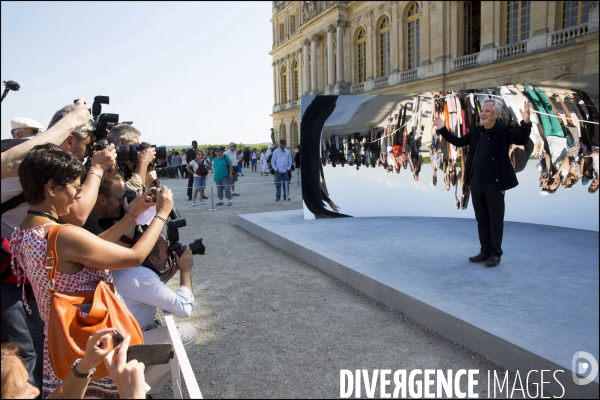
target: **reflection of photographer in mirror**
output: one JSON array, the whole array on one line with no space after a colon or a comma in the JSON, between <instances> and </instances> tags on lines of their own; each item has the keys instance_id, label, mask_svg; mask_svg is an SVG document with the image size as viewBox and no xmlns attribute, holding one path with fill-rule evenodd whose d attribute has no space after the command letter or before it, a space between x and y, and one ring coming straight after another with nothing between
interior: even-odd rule
<instances>
[{"instance_id":1,"label":"reflection of photographer in mirror","mask_svg":"<svg viewBox=\"0 0 600 400\"><path fill-rule=\"evenodd\" d=\"M169 253L167 241L161 236L157 241L154 247L140 267L117 271L113 272L115 287L142 328L145 344L169 343L168 334L168 328L164 326L158 327L154 320L157 307L170 313L179 318L189 318L194 308L194 300L191 271L193 266L192 252L189 245L179 257L176 252ZM159 393L170 375L170 364L162 364L147 367L145 371L146 382L151 388L148 394ZM190 349L196 341L197 333L195 327L190 322L177 322L177 329L186 350ZM164 284L174 276L178 270L180 274L180 286L175 293Z\"/></svg>"},{"instance_id":2,"label":"reflection of photographer in mirror","mask_svg":"<svg viewBox=\"0 0 600 400\"><path fill-rule=\"evenodd\" d=\"M129 161L120 161L119 164L122 170L126 183L127 188L134 191L139 195L143 193L148 186L157 178L156 171L148 169L149 164L152 163L156 155L156 150L148 144L146 148L137 152L137 161L135 164ZM141 133L131 125L122 123L114 126L111 130L108 136L108 141L116 146L129 146L133 144L140 144L140 139Z\"/></svg>"},{"instance_id":3,"label":"reflection of photographer in mirror","mask_svg":"<svg viewBox=\"0 0 600 400\"><path fill-rule=\"evenodd\" d=\"M434 117L433 122L437 130L448 142L457 147L463 147L469 145L470 149L465 169L465 184L471 184L471 191L472 201L478 226L479 239L481 244L480 253L468 259L472 262L485 262L486 267L494 267L499 264L503 253L501 248L502 240L505 208L504 197L505 191L517 186L518 182L508 154L510 144L525 145L528 141L531 128L529 103L525 102L524 109L519 111L523 119L518 132L511 126L507 126L498 118L502 110L502 105L500 101L495 99L487 99L482 102L480 115L480 119L483 126L479 126L471 134L460 137L455 136L446 128L444 119L440 117Z\"/></svg>"}]
</instances>

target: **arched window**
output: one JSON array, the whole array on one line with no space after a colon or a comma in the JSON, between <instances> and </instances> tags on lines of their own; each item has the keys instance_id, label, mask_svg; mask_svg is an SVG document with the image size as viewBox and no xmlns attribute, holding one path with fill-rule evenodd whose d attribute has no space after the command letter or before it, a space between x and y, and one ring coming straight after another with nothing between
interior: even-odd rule
<instances>
[{"instance_id":1,"label":"arched window","mask_svg":"<svg viewBox=\"0 0 600 400\"><path fill-rule=\"evenodd\" d=\"M506 4L506 44L511 44L526 40L529 38L530 26L530 1L508 1Z\"/></svg>"},{"instance_id":2,"label":"arched window","mask_svg":"<svg viewBox=\"0 0 600 400\"><path fill-rule=\"evenodd\" d=\"M561 14L562 29L568 28L574 26L588 22L590 8L592 1L562 1Z\"/></svg>"},{"instance_id":3,"label":"arched window","mask_svg":"<svg viewBox=\"0 0 600 400\"><path fill-rule=\"evenodd\" d=\"M383 77L389 75L391 70L391 45L390 41L391 35L391 25L388 17L384 16L381 20L378 26L379 32L379 76Z\"/></svg>"},{"instance_id":4,"label":"arched window","mask_svg":"<svg viewBox=\"0 0 600 400\"><path fill-rule=\"evenodd\" d=\"M409 7L407 15L407 30L406 34L407 42L407 69L413 69L418 67L420 63L420 22L419 17L420 11L417 3L412 3Z\"/></svg>"},{"instance_id":5,"label":"arched window","mask_svg":"<svg viewBox=\"0 0 600 400\"><path fill-rule=\"evenodd\" d=\"M360 83L366 81L366 34L364 28L360 27L356 35L356 60L357 82Z\"/></svg>"},{"instance_id":6,"label":"arched window","mask_svg":"<svg viewBox=\"0 0 600 400\"><path fill-rule=\"evenodd\" d=\"M283 65L281 69L281 102L283 103L287 103L288 99L287 94L287 73L285 65Z\"/></svg>"},{"instance_id":7,"label":"arched window","mask_svg":"<svg viewBox=\"0 0 600 400\"><path fill-rule=\"evenodd\" d=\"M298 61L294 59L293 64L293 100L298 100L299 95L298 88Z\"/></svg>"}]
</instances>

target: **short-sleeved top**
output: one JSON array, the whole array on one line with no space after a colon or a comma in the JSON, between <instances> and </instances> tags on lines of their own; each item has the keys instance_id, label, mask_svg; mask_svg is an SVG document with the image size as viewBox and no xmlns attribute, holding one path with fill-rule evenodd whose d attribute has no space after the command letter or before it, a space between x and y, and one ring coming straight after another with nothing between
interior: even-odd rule
<instances>
[{"instance_id":1,"label":"short-sleeved top","mask_svg":"<svg viewBox=\"0 0 600 400\"><path fill-rule=\"evenodd\" d=\"M229 169L228 165L232 163L230 159L225 153L221 158L215 157L213 161L214 179L216 183L224 179L229 177Z\"/></svg>"}]
</instances>

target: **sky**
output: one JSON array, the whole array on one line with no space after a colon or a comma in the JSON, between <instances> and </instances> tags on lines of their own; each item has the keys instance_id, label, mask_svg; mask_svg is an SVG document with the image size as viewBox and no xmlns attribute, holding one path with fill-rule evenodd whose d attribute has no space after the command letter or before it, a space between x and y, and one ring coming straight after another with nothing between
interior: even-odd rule
<instances>
[{"instance_id":1,"label":"sky","mask_svg":"<svg viewBox=\"0 0 600 400\"><path fill-rule=\"evenodd\" d=\"M20 84L20 91L10 91L1 106L1 139L10 138L10 120L15 117L30 117L46 127L57 110L83 96L90 106L97 95L110 96L110 104L102 107L103 112L120 114L120 121L131 121L142 134L141 140L159 145L190 145L193 139L200 144L270 142L271 117L273 102L272 58L268 53L272 48L271 2L13 2L1 1L1 81L13 80Z\"/></svg>"}]
</instances>

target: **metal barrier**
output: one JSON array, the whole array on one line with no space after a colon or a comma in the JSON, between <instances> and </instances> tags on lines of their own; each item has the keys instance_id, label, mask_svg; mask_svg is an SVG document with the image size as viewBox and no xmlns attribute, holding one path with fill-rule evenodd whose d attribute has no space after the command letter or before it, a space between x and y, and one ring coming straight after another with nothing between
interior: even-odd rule
<instances>
[{"instance_id":1,"label":"metal barrier","mask_svg":"<svg viewBox=\"0 0 600 400\"><path fill-rule=\"evenodd\" d=\"M169 340L173 347L174 353L174 357L171 361L171 374L174 397L176 399L182 399L183 397L181 386L181 376L183 376L183 380L186 386L189 395L191 399L201 399L203 398L190 363L186 352L176 327L175 323L171 314L163 310L162 314L169 333Z\"/></svg>"}]
</instances>

